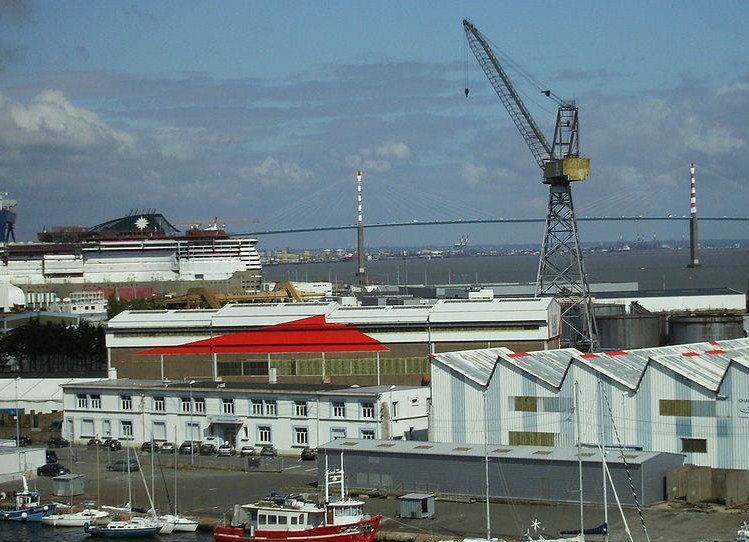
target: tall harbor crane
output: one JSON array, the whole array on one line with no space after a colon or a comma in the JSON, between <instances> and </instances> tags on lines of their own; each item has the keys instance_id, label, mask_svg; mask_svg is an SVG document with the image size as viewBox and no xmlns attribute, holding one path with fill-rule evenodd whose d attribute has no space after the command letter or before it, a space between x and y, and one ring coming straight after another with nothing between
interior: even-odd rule
<instances>
[{"instance_id":1,"label":"tall harbor crane","mask_svg":"<svg viewBox=\"0 0 749 542\"><path fill-rule=\"evenodd\" d=\"M463 26L471 49L495 91L529 148L543 174L543 183L549 185L549 201L536 285L536 296L555 295L562 308L562 344L590 352L597 347L597 331L587 277L584 270L582 253L572 200L571 182L584 180L590 172L590 159L579 155L578 109L574 102L561 100L547 89L543 93L554 100L558 107L553 139L550 144L528 111L486 39L470 21L464 19ZM466 97L470 93L466 87Z\"/></svg>"}]
</instances>

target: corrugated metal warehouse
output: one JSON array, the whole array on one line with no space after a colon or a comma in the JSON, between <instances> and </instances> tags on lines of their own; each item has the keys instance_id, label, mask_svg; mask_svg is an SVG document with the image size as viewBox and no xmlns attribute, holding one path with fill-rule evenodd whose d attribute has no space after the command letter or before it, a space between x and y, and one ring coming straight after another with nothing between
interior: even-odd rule
<instances>
[{"instance_id":1,"label":"corrugated metal warehouse","mask_svg":"<svg viewBox=\"0 0 749 542\"><path fill-rule=\"evenodd\" d=\"M582 443L594 445L600 442L612 448L684 454L689 464L729 469L749 469L749 449L744 444L749 431L749 338L638 350L586 354L573 349L509 353L504 348L436 354L432 361L432 388L433 406L430 421L430 440L441 442L500 445L574 446L577 441L575 423L575 383L579 384Z\"/></svg>"},{"instance_id":2,"label":"corrugated metal warehouse","mask_svg":"<svg viewBox=\"0 0 749 542\"><path fill-rule=\"evenodd\" d=\"M483 497L486 493L485 457L488 457L488 486L491 499L551 502L579 502L579 472L583 473L583 501L600 505L604 502L601 457L598 449L582 449L582 472L578 466L577 448L556 449L528 446L489 447L486 453L483 445L465 445L429 442L338 439L319 447L318 478L324 479L325 468L339 467L342 456L348 487L366 490L392 490L400 492L423 492L441 495ZM636 452L617 453L608 449L606 462L615 488L624 506L635 505L627 471L628 467L640 505L664 500L666 471L683 465L683 456L679 454Z\"/></svg>"}]
</instances>

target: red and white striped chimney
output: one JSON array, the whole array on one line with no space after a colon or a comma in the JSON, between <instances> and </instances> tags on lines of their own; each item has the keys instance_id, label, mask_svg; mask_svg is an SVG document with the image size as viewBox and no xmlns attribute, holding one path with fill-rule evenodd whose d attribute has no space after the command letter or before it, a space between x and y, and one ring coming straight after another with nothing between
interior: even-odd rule
<instances>
[{"instance_id":1,"label":"red and white striped chimney","mask_svg":"<svg viewBox=\"0 0 749 542\"><path fill-rule=\"evenodd\" d=\"M690 181L691 185L690 200L690 262L688 267L699 267L698 246L698 234L697 219L696 196L695 165L693 161L690 165Z\"/></svg>"}]
</instances>

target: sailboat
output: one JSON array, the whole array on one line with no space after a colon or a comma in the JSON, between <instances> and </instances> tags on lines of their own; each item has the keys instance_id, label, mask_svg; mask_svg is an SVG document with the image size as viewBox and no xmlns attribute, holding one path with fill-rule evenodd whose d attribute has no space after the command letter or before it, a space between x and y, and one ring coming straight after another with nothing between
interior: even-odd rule
<instances>
[{"instance_id":1,"label":"sailboat","mask_svg":"<svg viewBox=\"0 0 749 542\"><path fill-rule=\"evenodd\" d=\"M92 507L92 503L86 503L84 510L73 511L72 496L69 504L65 505L57 503L57 508L66 508L68 512L49 514L41 518L41 523L46 526L57 527L82 527L87 524L96 525L105 524L110 521L111 517L109 512ZM98 487L98 447L97 449L97 489ZM98 498L98 488L97 490L97 500Z\"/></svg>"},{"instance_id":2,"label":"sailboat","mask_svg":"<svg viewBox=\"0 0 749 542\"><path fill-rule=\"evenodd\" d=\"M165 530L181 532L196 532L200 523L195 519L179 515L177 511L177 464L176 457L173 453L174 467L174 498L173 513L169 514L162 514L156 516L158 520L164 522L165 527L160 534L167 534ZM151 464L152 492L155 494L153 487L154 474L153 471L154 456L152 452ZM152 441L152 451L154 448Z\"/></svg>"},{"instance_id":3,"label":"sailboat","mask_svg":"<svg viewBox=\"0 0 749 542\"><path fill-rule=\"evenodd\" d=\"M125 508L129 516L124 519L114 520L105 525L92 525L88 523L84 525L84 531L88 534L93 536L111 538L151 537L160 534L165 524L152 515L141 517L133 516L131 503L132 501L132 490L130 474L130 460L129 455L130 447L126 446L128 493L128 503ZM149 500L152 499L149 492ZM153 509L153 505L151 501L151 509ZM148 492L147 485L145 490Z\"/></svg>"}]
</instances>

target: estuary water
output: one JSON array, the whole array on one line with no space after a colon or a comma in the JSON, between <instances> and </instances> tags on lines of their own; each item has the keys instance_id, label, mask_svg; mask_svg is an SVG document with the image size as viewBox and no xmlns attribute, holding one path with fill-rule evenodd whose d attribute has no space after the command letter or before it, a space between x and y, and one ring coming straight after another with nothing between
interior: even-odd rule
<instances>
[{"instance_id":1,"label":"estuary water","mask_svg":"<svg viewBox=\"0 0 749 542\"><path fill-rule=\"evenodd\" d=\"M93 542L100 539L87 535L82 528L58 528L46 527L40 524L7 522L1 522L0 527L0 542L77 542L82 541ZM211 533L173 533L157 539L170 542L205 542L214 541ZM138 542L149 541L153 542L157 538L130 538L126 539Z\"/></svg>"},{"instance_id":2,"label":"estuary water","mask_svg":"<svg viewBox=\"0 0 749 542\"><path fill-rule=\"evenodd\" d=\"M700 250L700 267L689 268L689 250L658 250L585 253L584 264L590 283L638 283L640 289L656 291L710 288L729 288L746 293L749 282L749 249ZM402 258L367 261L365 270L371 282L394 285L413 284L480 284L503 283L535 283L538 270L539 256L532 254L516 254L512 255L433 258ZM263 274L266 281L309 281L324 280L355 284L356 262L337 262L273 265L264 265Z\"/></svg>"}]
</instances>

